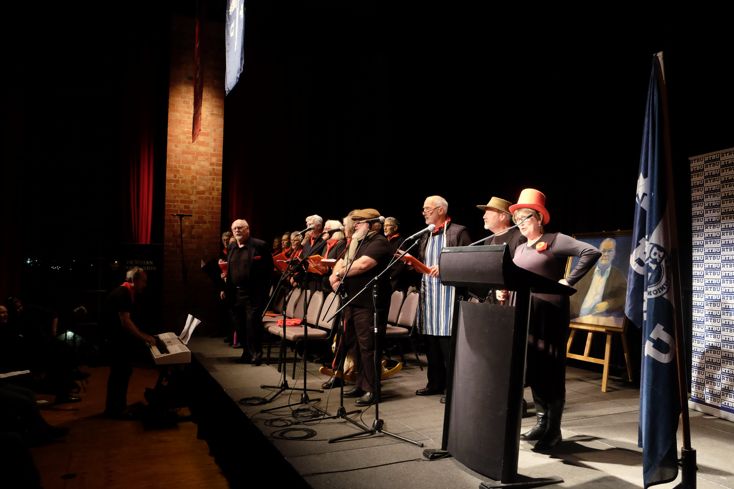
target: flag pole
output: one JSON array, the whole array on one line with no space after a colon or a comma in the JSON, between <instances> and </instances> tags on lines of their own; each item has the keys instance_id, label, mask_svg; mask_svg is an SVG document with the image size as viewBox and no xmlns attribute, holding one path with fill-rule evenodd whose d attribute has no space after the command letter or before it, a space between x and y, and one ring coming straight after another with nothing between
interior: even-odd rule
<instances>
[{"instance_id":1,"label":"flag pole","mask_svg":"<svg viewBox=\"0 0 734 489\"><path fill-rule=\"evenodd\" d=\"M696 452L691 445L690 421L688 406L688 392L686 386L685 358L686 354L684 346L685 333L681 316L682 310L682 290L680 276L680 256L677 245L670 262L674 270L673 277L678 278L674 281L674 291L673 295L675 314L674 313L676 362L683 442L681 449L681 482L675 488L688 489L696 489ZM660 67L659 74L661 78L659 85L661 91L663 131L662 131L664 158L667 176L666 183L668 196L674 195L673 171L668 106L667 88L662 51L655 54ZM675 225L670 225L669 230L671 243L678 243L677 229ZM669 203L674 207L674 200L670 198ZM671 219L672 224L676 223L675 219ZM669 213L675 209L669 209Z\"/></svg>"}]
</instances>

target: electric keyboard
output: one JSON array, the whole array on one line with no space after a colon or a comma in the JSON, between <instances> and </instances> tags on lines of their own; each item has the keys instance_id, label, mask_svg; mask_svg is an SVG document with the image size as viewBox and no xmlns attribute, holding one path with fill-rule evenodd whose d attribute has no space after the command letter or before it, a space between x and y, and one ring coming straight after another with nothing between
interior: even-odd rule
<instances>
[{"instance_id":1,"label":"electric keyboard","mask_svg":"<svg viewBox=\"0 0 734 489\"><path fill-rule=\"evenodd\" d=\"M188 364L191 363L191 352L176 334L172 332L167 332L155 336L156 342L156 346L149 345L150 351L156 365Z\"/></svg>"}]
</instances>

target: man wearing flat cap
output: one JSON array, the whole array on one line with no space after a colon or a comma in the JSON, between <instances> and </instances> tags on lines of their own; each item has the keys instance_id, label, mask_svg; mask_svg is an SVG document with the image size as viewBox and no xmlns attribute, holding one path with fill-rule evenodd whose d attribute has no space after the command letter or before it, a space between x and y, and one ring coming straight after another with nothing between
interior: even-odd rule
<instances>
[{"instance_id":1,"label":"man wearing flat cap","mask_svg":"<svg viewBox=\"0 0 734 489\"><path fill-rule=\"evenodd\" d=\"M375 373L375 341L373 323L374 306L372 290L367 290L358 296L355 295L386 267L391 258L390 247L385 236L371 229L371 224L380 218L380 214L377 210L369 208L352 211L349 216L355 225L351 241L345 257L337 262L329 279L333 290L337 290L342 281L347 300L355 298L345 309L346 334L345 340L354 353L357 369L355 388L345 393L345 397L359 398L355 404L359 406L366 406L379 402ZM384 336L390 296L390 287L388 275L384 274L376 283L377 291L377 325L380 338Z\"/></svg>"}]
</instances>

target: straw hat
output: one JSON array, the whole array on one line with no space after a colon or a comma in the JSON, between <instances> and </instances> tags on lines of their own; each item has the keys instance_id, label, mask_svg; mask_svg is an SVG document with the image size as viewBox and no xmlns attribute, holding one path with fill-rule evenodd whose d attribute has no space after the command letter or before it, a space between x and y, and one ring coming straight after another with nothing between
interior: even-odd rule
<instances>
[{"instance_id":1,"label":"straw hat","mask_svg":"<svg viewBox=\"0 0 734 489\"><path fill-rule=\"evenodd\" d=\"M509 214L511 214L509 209L512 203L504 199L497 197L493 196L486 205L477 205L476 207L481 210L485 211L491 209Z\"/></svg>"}]
</instances>

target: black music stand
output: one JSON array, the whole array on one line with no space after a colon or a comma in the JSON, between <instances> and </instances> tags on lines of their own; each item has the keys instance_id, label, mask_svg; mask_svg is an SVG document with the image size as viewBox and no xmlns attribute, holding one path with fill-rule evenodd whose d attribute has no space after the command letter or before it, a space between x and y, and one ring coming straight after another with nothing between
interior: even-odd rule
<instances>
[{"instance_id":1,"label":"black music stand","mask_svg":"<svg viewBox=\"0 0 734 489\"><path fill-rule=\"evenodd\" d=\"M244 405L260 405L269 403L276 399L280 394L287 390L296 390L296 387L290 387L287 380L287 369L285 363L286 357L285 353L286 349L285 341L286 335L287 319L286 310L287 304L293 291L292 290L285 296L282 308L282 323L283 333L281 339L281 344L279 354L279 363L282 376L280 385L275 386L267 385L259 386L264 389L278 389L269 397L248 397L240 399L239 402ZM288 268L282 273L276 286L263 312L263 316L277 296L285 280L293 275L302 262L302 260L295 259L290 262ZM307 391L318 392L324 392L318 389L306 389L305 358L304 360L304 378L302 391L300 401L260 411L266 412L296 405L320 401L320 398L313 399L309 399Z\"/></svg>"},{"instance_id":2,"label":"black music stand","mask_svg":"<svg viewBox=\"0 0 734 489\"><path fill-rule=\"evenodd\" d=\"M344 375L344 366L347 352L343 351L344 345L344 339L343 337L338 340L338 345L336 352L337 357L339 358L334 376L330 377L332 380L340 375L341 382L339 388L339 392L340 404L335 414L331 414L326 411L322 410L317 407L315 409L322 412L322 416L302 422L305 423L318 421L318 422L329 419L343 419L361 428L360 424L347 416L363 412L359 409L347 411L344 405L344 386L345 382ZM340 282L339 289L341 291L342 284ZM327 313L331 307L327 306ZM323 320L326 314L322 315Z\"/></svg>"},{"instance_id":3,"label":"black music stand","mask_svg":"<svg viewBox=\"0 0 734 489\"><path fill-rule=\"evenodd\" d=\"M494 480L480 484L480 488L521 487L537 487L564 482L559 477L531 478L517 474L524 377L527 343L530 294L536 292L569 295L576 291L572 288L518 267L513 263L506 245L443 248L440 258L440 276L443 284L457 286L480 286L516 291L516 302L514 306L502 306L495 304L478 304L456 301L452 338L452 364L450 368L445 409L442 449L447 450L459 461L471 469Z\"/></svg>"}]
</instances>

